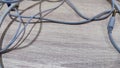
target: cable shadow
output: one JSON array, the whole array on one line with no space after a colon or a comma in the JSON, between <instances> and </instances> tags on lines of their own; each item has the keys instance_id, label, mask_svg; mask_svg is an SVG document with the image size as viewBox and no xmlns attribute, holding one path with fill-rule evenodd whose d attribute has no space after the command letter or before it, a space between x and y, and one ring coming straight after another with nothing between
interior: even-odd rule
<instances>
[{"instance_id":1,"label":"cable shadow","mask_svg":"<svg viewBox=\"0 0 120 68\"><path fill-rule=\"evenodd\" d=\"M1 53L0 54L4 54L10 52L14 50L22 49L28 47L37 39L40 34L42 27L42 23L39 23L40 25L39 29L36 35L33 39L34 40L31 40L28 44L21 47L19 46L23 44L21 43L25 43L24 42L28 37L31 33L33 29L37 23L32 23L33 25L26 36L25 35L25 29L24 32L23 31L22 35L19 40L18 40L16 44L15 44L10 48L6 50ZM3 44L2 46L4 39L4 38L8 30L13 23L15 20L16 22L17 17L13 18L12 20L7 26L3 32L0 39L0 46L2 49ZM39 4L39 3L40 2L36 3L23 10L20 14L24 13L25 11ZM38 22L40 21L35 21ZM23 24L24 26L24 23ZM25 36L25 37L24 38L24 36Z\"/></svg>"}]
</instances>

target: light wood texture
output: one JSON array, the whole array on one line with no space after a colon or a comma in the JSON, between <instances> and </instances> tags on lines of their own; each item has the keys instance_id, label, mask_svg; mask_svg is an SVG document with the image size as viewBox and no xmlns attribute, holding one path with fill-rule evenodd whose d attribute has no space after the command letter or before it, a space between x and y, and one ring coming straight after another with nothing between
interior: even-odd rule
<instances>
[{"instance_id":1,"label":"light wood texture","mask_svg":"<svg viewBox=\"0 0 120 68\"><path fill-rule=\"evenodd\" d=\"M119 68L120 66L120 55L113 47L110 43L108 38L107 35L107 26L109 19L105 19L107 20L92 22L88 24L80 25L66 25L50 23L44 23L42 26L42 30L39 36L35 42L33 44L26 48L24 48L20 50L16 50L6 54L3 56L5 68ZM90 17L91 17L97 14L106 10L110 9L110 4L105 0L71 0L79 10L80 11L84 14ZM80 21L83 20L76 15L72 10L71 10L72 9L65 4L57 10L50 14L48 17L53 18L60 20L69 21ZM116 19L117 19L116 23L116 27L114 30L114 35L115 39L120 46L120 29L119 31L120 26L119 22L120 22L119 16L117 16ZM22 45L28 44L36 34L38 31L36 30L40 29L38 23L34 30L30 36ZM16 26L16 24L13 24L13 28L10 29L8 34L6 37L5 42L6 44L11 37L15 30ZM29 16L37 12L38 11L38 7L34 7L36 8L30 10L30 11L25 13L24 15L29 15ZM34 2L23 1L25 2L21 4L20 8L22 9L26 6L30 4L33 4ZM50 4L48 3L44 3L43 6L44 8L42 9L46 9L49 7L55 6L57 3ZM6 23L10 20L8 19L10 18L6 19Z\"/></svg>"}]
</instances>

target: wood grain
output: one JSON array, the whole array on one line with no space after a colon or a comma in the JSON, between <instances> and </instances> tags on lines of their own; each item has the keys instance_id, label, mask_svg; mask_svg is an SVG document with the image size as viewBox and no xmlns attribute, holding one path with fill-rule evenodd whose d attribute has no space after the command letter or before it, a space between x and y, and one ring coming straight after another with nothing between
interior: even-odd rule
<instances>
[{"instance_id":1,"label":"wood grain","mask_svg":"<svg viewBox=\"0 0 120 68\"><path fill-rule=\"evenodd\" d=\"M92 22L88 24L74 26L72 25L66 25L50 23L43 23L42 25L42 29L40 34L36 41L28 47L20 50L16 50L6 54L3 56L5 68L119 68L120 66L120 55L113 47L110 43L108 38L107 35L107 30L106 30L109 19L105 19L107 20ZM110 4L105 0L71 0L75 5L81 12L89 17L91 17L97 14L106 10L110 9ZM47 17L54 18L59 20L70 21L80 21L83 20L76 15L72 10L70 10L72 9L65 4L64 5L52 13L47 16ZM120 39L119 24L120 26L119 21L120 21L119 16L117 16L116 27L114 30L114 36L118 44L120 44ZM28 37L21 46L23 46L27 44L34 38L37 33L39 29L39 24L37 24L30 35L29 38ZM8 33L4 42L4 44L7 43L12 36L15 30L16 27L17 29L16 23L14 23ZM29 16L36 13L38 10L38 6L37 6L23 14L25 15L29 15ZM45 2L43 5L43 10L54 6L58 4L59 3L49 3ZM20 8L21 9L25 8L25 6L33 4L34 2L23 1L25 2L21 3ZM6 24L7 22L11 20L8 17L5 21ZM32 25L31 23L27 29L29 30ZM4 24L3 24L4 26L6 25Z\"/></svg>"}]
</instances>

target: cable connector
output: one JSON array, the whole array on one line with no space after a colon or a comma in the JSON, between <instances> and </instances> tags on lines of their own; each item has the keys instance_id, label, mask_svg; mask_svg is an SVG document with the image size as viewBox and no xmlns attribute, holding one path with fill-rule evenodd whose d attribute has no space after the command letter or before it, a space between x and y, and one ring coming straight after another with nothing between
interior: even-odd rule
<instances>
[{"instance_id":1,"label":"cable connector","mask_svg":"<svg viewBox=\"0 0 120 68\"><path fill-rule=\"evenodd\" d=\"M114 10L112 16L109 21L107 28L109 33L111 33L114 27L115 21L115 16L117 12L118 11Z\"/></svg>"},{"instance_id":2,"label":"cable connector","mask_svg":"<svg viewBox=\"0 0 120 68\"><path fill-rule=\"evenodd\" d=\"M111 33L114 27L115 21L115 16L112 16L109 21L107 28L109 33ZM113 15L114 15L114 14L113 13Z\"/></svg>"},{"instance_id":3,"label":"cable connector","mask_svg":"<svg viewBox=\"0 0 120 68\"><path fill-rule=\"evenodd\" d=\"M118 13L118 12L115 8L112 15L113 16L115 17L116 13Z\"/></svg>"}]
</instances>

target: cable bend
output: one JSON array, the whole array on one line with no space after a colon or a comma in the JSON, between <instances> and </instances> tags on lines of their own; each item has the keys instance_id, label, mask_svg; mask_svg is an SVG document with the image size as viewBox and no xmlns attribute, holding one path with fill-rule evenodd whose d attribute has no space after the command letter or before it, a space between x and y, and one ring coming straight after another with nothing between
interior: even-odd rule
<instances>
[{"instance_id":1,"label":"cable bend","mask_svg":"<svg viewBox=\"0 0 120 68\"><path fill-rule=\"evenodd\" d=\"M16 6L16 3L13 4L7 9L6 10L2 15L0 18L0 26L1 26L4 20L4 19L14 6Z\"/></svg>"},{"instance_id":2,"label":"cable bend","mask_svg":"<svg viewBox=\"0 0 120 68\"><path fill-rule=\"evenodd\" d=\"M115 18L116 12L114 11L112 16L109 21L107 29L108 29L108 36L111 43L116 50L120 53L120 48L116 43L114 39L113 40L112 32L114 28L115 22Z\"/></svg>"},{"instance_id":3,"label":"cable bend","mask_svg":"<svg viewBox=\"0 0 120 68\"><path fill-rule=\"evenodd\" d=\"M109 39L114 48L120 53L120 47L118 46L113 38L112 33L110 33L108 32Z\"/></svg>"}]
</instances>

